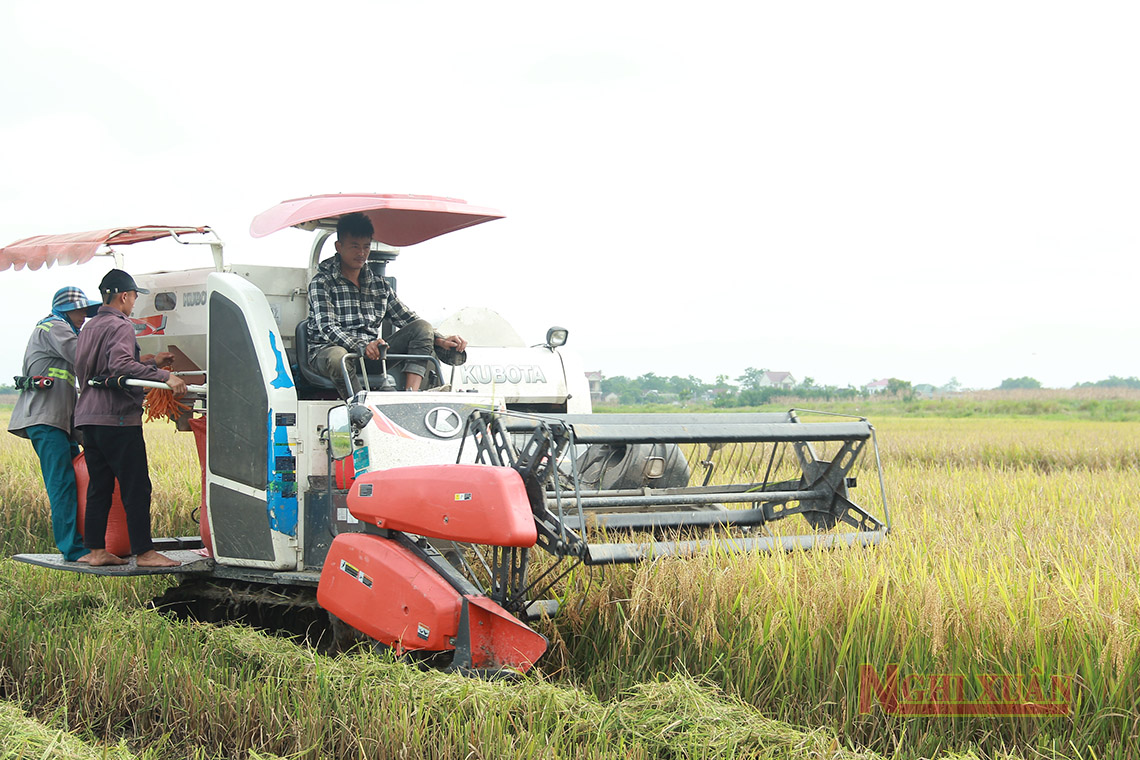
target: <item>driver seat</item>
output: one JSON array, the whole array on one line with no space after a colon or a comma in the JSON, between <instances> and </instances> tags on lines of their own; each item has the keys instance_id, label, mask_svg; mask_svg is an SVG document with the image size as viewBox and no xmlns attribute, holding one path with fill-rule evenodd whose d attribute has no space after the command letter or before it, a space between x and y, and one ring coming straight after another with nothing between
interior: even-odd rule
<instances>
[{"instance_id":1,"label":"driver seat","mask_svg":"<svg viewBox=\"0 0 1140 760\"><path fill-rule=\"evenodd\" d=\"M296 358L298 373L309 388L321 391L331 391L335 395L336 387L332 380L322 374L308 361L308 318L298 323L295 329ZM374 362L370 360L365 362L366 369L369 370L368 375L369 386L374 389L381 387L383 378L380 361ZM402 390L402 381L396 387ZM389 378L394 380L390 373Z\"/></svg>"},{"instance_id":2,"label":"driver seat","mask_svg":"<svg viewBox=\"0 0 1140 760\"><path fill-rule=\"evenodd\" d=\"M310 364L308 356L308 318L298 323L295 329L295 340L297 368L301 377L307 386L321 390L328 390L335 391L335 386L331 380L320 373Z\"/></svg>"}]
</instances>

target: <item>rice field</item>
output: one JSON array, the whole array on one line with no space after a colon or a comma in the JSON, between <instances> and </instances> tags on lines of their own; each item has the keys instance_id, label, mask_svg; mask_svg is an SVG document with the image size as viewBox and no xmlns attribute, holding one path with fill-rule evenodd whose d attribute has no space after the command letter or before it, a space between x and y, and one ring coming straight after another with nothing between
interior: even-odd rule
<instances>
[{"instance_id":1,"label":"rice field","mask_svg":"<svg viewBox=\"0 0 1140 760\"><path fill-rule=\"evenodd\" d=\"M358 652L331 658L256 631L167 620L144 607L170 581L101 579L54 573L0 559L0 757L227 758L471 757L1089 758L1140 757L1140 422L1038 419L904 417L876 418L894 532L887 543L871 549L754 556L717 555L574 573L560 591L563 610L539 627L552 644L539 669L517 683L487 682L414 669L380 654ZM1005 684L1044 686L1013 695L1020 705L1048 699L1066 706L1058 716L891 715L878 703L860 704L861 672L885 673L892 664L913 683L932 676L956 676L969 686L999 675ZM6 435L0 443L0 532L5 554L50 550L50 522L35 459L28 443ZM147 426L155 491L155 535L193 533L199 475L191 437L160 423ZM859 477L861 499L875 489L869 471Z\"/></svg>"}]
</instances>

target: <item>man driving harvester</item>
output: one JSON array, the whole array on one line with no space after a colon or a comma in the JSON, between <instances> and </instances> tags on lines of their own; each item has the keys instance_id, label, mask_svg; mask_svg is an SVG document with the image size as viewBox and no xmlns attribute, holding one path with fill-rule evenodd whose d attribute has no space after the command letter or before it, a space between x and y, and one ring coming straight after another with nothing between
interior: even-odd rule
<instances>
[{"instance_id":1,"label":"man driving harvester","mask_svg":"<svg viewBox=\"0 0 1140 760\"><path fill-rule=\"evenodd\" d=\"M436 348L459 354L465 350L467 342L458 335L444 336L435 332L431 324L406 307L383 278L374 274L368 264L374 230L371 220L361 212L341 216L337 225L336 254L319 265L317 273L308 286L309 321L308 325L309 363L334 383L341 398L350 398L360 387L355 362L349 362L351 389L346 387L341 362L346 353L356 353L370 360L380 360L382 345L394 353L429 357L434 356ZM425 360L408 360L404 365L405 391L421 390L427 369ZM381 336L382 324L385 317L399 330L385 340Z\"/></svg>"}]
</instances>

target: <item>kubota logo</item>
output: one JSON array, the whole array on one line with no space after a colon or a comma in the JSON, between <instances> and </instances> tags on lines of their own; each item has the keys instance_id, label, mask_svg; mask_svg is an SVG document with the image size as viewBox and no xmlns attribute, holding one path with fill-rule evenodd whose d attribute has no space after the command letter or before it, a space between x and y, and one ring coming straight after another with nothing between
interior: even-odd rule
<instances>
[{"instance_id":1,"label":"kubota logo","mask_svg":"<svg viewBox=\"0 0 1140 760\"><path fill-rule=\"evenodd\" d=\"M865 664L859 667L859 712L866 714L871 713L876 702L886 714L900 716L1019 716L1042 717L1067 716L1071 711L1073 677L1033 673L1022 675L997 674L921 673L900 673L898 664L887 665L881 675L874 666Z\"/></svg>"},{"instance_id":2,"label":"kubota logo","mask_svg":"<svg viewBox=\"0 0 1140 760\"><path fill-rule=\"evenodd\" d=\"M502 384L506 383L517 384L522 382L533 383L545 383L546 379L541 367L537 365L475 365L465 364L460 366L462 374L462 383L467 384Z\"/></svg>"}]
</instances>

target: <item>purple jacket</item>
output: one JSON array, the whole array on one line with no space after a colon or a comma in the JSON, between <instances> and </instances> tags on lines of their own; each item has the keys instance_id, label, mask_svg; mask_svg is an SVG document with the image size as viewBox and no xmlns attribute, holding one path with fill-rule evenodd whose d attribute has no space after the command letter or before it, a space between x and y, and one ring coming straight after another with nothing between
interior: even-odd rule
<instances>
[{"instance_id":1,"label":"purple jacket","mask_svg":"<svg viewBox=\"0 0 1140 760\"><path fill-rule=\"evenodd\" d=\"M75 373L79 384L80 394L75 410L75 426L91 425L112 426L142 426L142 404L146 393L143 388L126 391L91 387L87 383L91 377L123 375L139 379L165 382L170 375L168 371L156 368L153 363L146 364L139 361L140 349L136 341L133 323L120 311L104 304L93 318L85 324L79 335L76 350Z\"/></svg>"}]
</instances>

